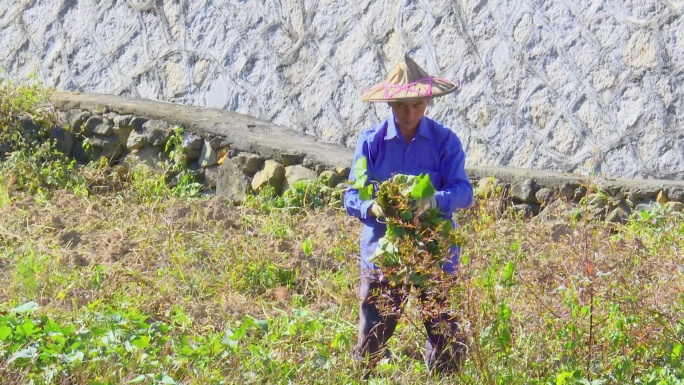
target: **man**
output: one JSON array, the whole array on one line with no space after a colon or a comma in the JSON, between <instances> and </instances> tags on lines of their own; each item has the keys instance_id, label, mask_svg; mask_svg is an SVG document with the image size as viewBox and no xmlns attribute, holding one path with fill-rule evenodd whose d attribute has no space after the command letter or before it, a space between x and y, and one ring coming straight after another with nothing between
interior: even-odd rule
<instances>
[{"instance_id":1,"label":"man","mask_svg":"<svg viewBox=\"0 0 684 385\"><path fill-rule=\"evenodd\" d=\"M428 174L437 192L430 198L418 203L422 210L437 208L444 218L450 218L456 209L469 207L473 199L473 190L464 168L465 158L461 143L454 132L424 115L430 99L448 94L456 89L456 85L447 80L430 76L407 56L390 72L387 79L363 93L363 101L388 103L392 111L392 117L361 133L354 153L354 164L361 157L366 157L368 166L368 181L383 182L395 174ZM385 224L376 217L383 215L380 208L373 200L364 201L360 199L358 190L350 189L345 194L344 203L347 213L360 219L364 226L360 243L361 258L360 319L358 342L354 350L358 359L368 360L372 364L382 357L386 342L393 334L399 317L397 312L380 311L377 298L390 298L394 305L400 306L403 299L401 293L380 278L371 258L386 230ZM425 360L428 368L439 372L458 370L458 359L454 357L458 348L453 336L458 329L455 319L444 309L438 316L426 319L424 323L427 335ZM449 256L445 256L444 272L452 274L456 272L458 263L458 253L455 249ZM443 309L447 308L448 303L440 303ZM444 323L451 332L445 332ZM439 302L447 302L447 298L442 298ZM354 180L353 172L349 179Z\"/></svg>"}]
</instances>

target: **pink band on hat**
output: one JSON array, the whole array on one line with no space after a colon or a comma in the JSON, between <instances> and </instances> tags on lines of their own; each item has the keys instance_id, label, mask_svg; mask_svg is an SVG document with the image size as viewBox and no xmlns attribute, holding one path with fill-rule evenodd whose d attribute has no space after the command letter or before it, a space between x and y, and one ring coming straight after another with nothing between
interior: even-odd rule
<instances>
[{"instance_id":1,"label":"pink band on hat","mask_svg":"<svg viewBox=\"0 0 684 385\"><path fill-rule=\"evenodd\" d=\"M364 93L375 91L383 88L385 99L393 99L398 94L403 91L415 93L417 98L426 97L431 97L433 93L433 80L443 81L448 83L448 80L441 78L429 76L429 77L420 79L411 83L400 85L387 84L386 79L383 84L376 87L368 89ZM416 85L422 83L426 83L427 81L428 89L424 92L415 88Z\"/></svg>"},{"instance_id":2,"label":"pink band on hat","mask_svg":"<svg viewBox=\"0 0 684 385\"><path fill-rule=\"evenodd\" d=\"M385 80L384 87L384 93L385 99L391 99L399 93L403 91L411 92L416 93L418 97L428 97L432 96L432 81L433 77L431 75L430 77L417 80L417 81L403 85L388 85ZM414 85L427 81L428 81L428 88L427 92L421 92L423 91L413 89Z\"/></svg>"}]
</instances>

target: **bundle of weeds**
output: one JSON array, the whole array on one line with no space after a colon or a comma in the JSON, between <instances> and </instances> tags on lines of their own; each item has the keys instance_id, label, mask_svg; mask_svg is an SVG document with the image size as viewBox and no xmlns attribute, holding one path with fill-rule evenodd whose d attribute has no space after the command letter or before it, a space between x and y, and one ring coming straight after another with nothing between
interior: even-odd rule
<instances>
[{"instance_id":1,"label":"bundle of weeds","mask_svg":"<svg viewBox=\"0 0 684 385\"><path fill-rule=\"evenodd\" d=\"M454 227L450 219L443 216L438 209L433 208L423 211L420 206L420 199L432 197L435 191L427 175L411 176L399 174L379 185L376 195L376 203L382 208L387 227L386 235L380 239L378 248L372 260L381 272L382 277L406 296L415 294L421 303L421 311L424 316L433 317L442 312L441 305L444 294L450 291L455 282L452 274L443 272L444 265L463 242L463 237Z\"/></svg>"}]
</instances>

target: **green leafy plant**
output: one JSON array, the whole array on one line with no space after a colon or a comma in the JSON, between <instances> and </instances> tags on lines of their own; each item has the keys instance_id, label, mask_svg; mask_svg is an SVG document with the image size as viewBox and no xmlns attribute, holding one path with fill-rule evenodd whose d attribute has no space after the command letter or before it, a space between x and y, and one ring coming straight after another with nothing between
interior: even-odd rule
<instances>
[{"instance_id":1,"label":"green leafy plant","mask_svg":"<svg viewBox=\"0 0 684 385\"><path fill-rule=\"evenodd\" d=\"M87 195L87 182L78 172L75 161L66 157L55 149L54 143L48 139L49 131L56 123L57 119L48 99L48 91L33 78L31 83L15 85L6 80L0 80L0 161L0 170L7 179L6 189L24 191L38 194L42 197L47 197L51 190L70 189L81 195Z\"/></svg>"},{"instance_id":2,"label":"green leafy plant","mask_svg":"<svg viewBox=\"0 0 684 385\"><path fill-rule=\"evenodd\" d=\"M175 177L170 190L171 195L181 197L197 197L203 191L204 187L201 183L197 182L196 178L187 168L187 162L185 154L182 147L183 135L185 131L183 127L178 126L173 128L173 134L168 140L165 145L165 152L171 162L169 173Z\"/></svg>"},{"instance_id":3,"label":"green leafy plant","mask_svg":"<svg viewBox=\"0 0 684 385\"><path fill-rule=\"evenodd\" d=\"M274 210L280 210L295 214L307 209L341 208L344 191L343 189L329 187L323 179L319 178L312 180L305 179L297 181L281 195L278 195L272 186L265 186L256 194L249 194L245 202L246 206L258 208L265 212L270 212Z\"/></svg>"},{"instance_id":4,"label":"green leafy plant","mask_svg":"<svg viewBox=\"0 0 684 385\"><path fill-rule=\"evenodd\" d=\"M313 241L311 237L307 237L305 241L304 241L302 245L302 249L306 256L310 256L313 252L314 247L313 246Z\"/></svg>"}]
</instances>

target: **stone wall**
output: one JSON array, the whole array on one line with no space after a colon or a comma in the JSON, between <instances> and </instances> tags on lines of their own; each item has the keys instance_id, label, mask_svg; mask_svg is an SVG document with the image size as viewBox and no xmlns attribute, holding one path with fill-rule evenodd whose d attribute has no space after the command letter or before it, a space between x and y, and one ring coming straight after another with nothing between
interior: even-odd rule
<instances>
[{"instance_id":1,"label":"stone wall","mask_svg":"<svg viewBox=\"0 0 684 385\"><path fill-rule=\"evenodd\" d=\"M380 79L406 51L430 72L456 81L461 87L456 93L436 100L428 113L453 128L462 139L471 165L502 166L570 172L592 170L607 177L684 179L684 100L682 93L684 74L684 2L664 0L583 0L577 1L523 0L346 0L342 1L296 0L243 1L239 0L0 0L0 70L19 80L34 73L47 84L66 90L133 96L242 112L314 136L325 142L353 146L359 131L390 114L386 105L361 103L360 92Z\"/></svg>"},{"instance_id":2,"label":"stone wall","mask_svg":"<svg viewBox=\"0 0 684 385\"><path fill-rule=\"evenodd\" d=\"M320 177L332 187L337 187L348 178L353 150L343 146L320 142L307 135L248 116L226 111L106 95L54 93L51 100L58 113L60 125L52 130L51 136L61 151L83 163L106 156L114 164L132 165L141 163L161 171L169 170L157 165L174 161L168 158L166 144L174 135L174 128L179 127L183 132L180 143L188 167L208 189L229 200L240 201L249 193L270 185L279 193L288 189L295 181ZM668 210L682 211L684 207L684 181L615 179L582 175L508 168L467 166L467 172L480 194L502 193L502 208L512 205L513 211L531 216L540 214L544 216L557 215L557 202L589 203L592 217L620 222L625 221L633 210L653 210L657 204ZM87 140L91 153L86 153L83 144ZM573 215L563 205L564 215Z\"/></svg>"}]
</instances>

